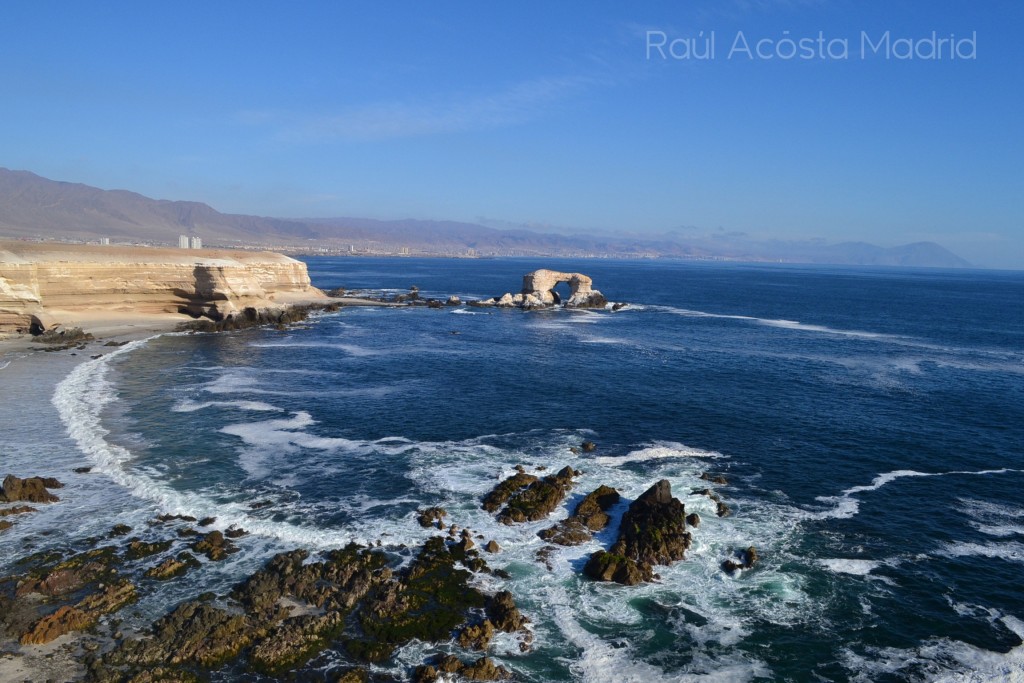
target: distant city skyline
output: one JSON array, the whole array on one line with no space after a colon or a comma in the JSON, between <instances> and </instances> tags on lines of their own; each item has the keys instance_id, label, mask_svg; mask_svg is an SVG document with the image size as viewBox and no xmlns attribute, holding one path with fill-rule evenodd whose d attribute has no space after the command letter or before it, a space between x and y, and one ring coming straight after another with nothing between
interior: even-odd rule
<instances>
[{"instance_id":1,"label":"distant city skyline","mask_svg":"<svg viewBox=\"0 0 1024 683\"><path fill-rule=\"evenodd\" d=\"M887 246L933 240L980 266L1024 268L1024 134L1018 121L1024 108L1024 47L1015 30L1024 23L1024 6L1014 2L919 4L845 0L701 0L628 6L613 2L482 5L470 2L369 4L77 4L37 3L8 6L0 33L0 84L6 96L0 115L0 166L160 198L204 201L220 211L290 218L347 216L452 220L576 233L745 235L755 239L865 241Z\"/></svg>"}]
</instances>

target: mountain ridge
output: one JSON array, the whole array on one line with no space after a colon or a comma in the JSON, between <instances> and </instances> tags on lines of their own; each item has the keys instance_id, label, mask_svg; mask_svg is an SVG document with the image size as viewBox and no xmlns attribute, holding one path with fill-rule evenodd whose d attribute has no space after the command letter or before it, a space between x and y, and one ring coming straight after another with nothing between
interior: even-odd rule
<instances>
[{"instance_id":1,"label":"mountain ridge","mask_svg":"<svg viewBox=\"0 0 1024 683\"><path fill-rule=\"evenodd\" d=\"M321 250L377 254L533 256L579 256L660 257L715 260L735 260L856 265L932 267L970 267L968 262L939 245L928 241L887 248L861 242L826 243L819 241L755 241L734 233L688 236L673 232L644 236L551 233L524 229L500 229L462 221L415 219L390 220L350 217L288 219L219 212L207 204L195 201L155 199L124 189L106 190L80 183L51 180L30 172L0 168L0 236L27 239L95 240L100 238L161 245L176 244L179 234L198 235L209 245L269 247L292 251Z\"/></svg>"}]
</instances>

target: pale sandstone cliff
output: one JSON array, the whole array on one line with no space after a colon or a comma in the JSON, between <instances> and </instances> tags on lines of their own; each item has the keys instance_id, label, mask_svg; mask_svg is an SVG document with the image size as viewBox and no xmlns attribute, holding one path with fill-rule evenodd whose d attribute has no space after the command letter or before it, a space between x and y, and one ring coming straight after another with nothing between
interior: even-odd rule
<instances>
[{"instance_id":1,"label":"pale sandstone cliff","mask_svg":"<svg viewBox=\"0 0 1024 683\"><path fill-rule=\"evenodd\" d=\"M312 286L304 263L276 253L217 250L194 250L74 245L0 241L0 335L44 330L86 312L153 316L185 314L221 319L248 307L264 309L325 298L324 294Z\"/></svg>"}]
</instances>

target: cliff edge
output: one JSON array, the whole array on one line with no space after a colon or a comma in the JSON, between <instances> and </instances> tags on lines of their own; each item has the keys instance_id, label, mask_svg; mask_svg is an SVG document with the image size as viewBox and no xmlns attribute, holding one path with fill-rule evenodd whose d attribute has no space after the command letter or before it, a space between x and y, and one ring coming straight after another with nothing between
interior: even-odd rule
<instances>
[{"instance_id":1,"label":"cliff edge","mask_svg":"<svg viewBox=\"0 0 1024 683\"><path fill-rule=\"evenodd\" d=\"M313 302L327 297L324 293L312 286L304 263L277 253L218 250L194 250L0 241L0 335L39 333L89 314L132 316L205 317L219 321L247 308L279 309L291 304Z\"/></svg>"}]
</instances>

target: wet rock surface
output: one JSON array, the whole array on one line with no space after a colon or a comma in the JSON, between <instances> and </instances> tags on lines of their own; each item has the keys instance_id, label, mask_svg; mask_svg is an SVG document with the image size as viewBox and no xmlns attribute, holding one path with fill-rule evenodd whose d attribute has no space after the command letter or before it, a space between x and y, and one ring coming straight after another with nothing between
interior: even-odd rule
<instances>
[{"instance_id":1,"label":"wet rock surface","mask_svg":"<svg viewBox=\"0 0 1024 683\"><path fill-rule=\"evenodd\" d=\"M514 488L507 499L507 503L498 516L498 520L505 524L519 523L544 519L560 504L571 487L575 471L567 466L555 474L546 476L540 479L533 477L533 481L524 487ZM518 473L498 486L499 487L512 480L522 481L531 476Z\"/></svg>"},{"instance_id":2,"label":"wet rock surface","mask_svg":"<svg viewBox=\"0 0 1024 683\"><path fill-rule=\"evenodd\" d=\"M595 579L632 585L653 579L653 565L666 565L685 558L685 554L691 543L692 537L686 530L686 516L684 504L672 496L670 483L666 480L660 480L634 501L623 516L618 539L608 551L596 551L585 565L584 574Z\"/></svg>"},{"instance_id":3,"label":"wet rock surface","mask_svg":"<svg viewBox=\"0 0 1024 683\"><path fill-rule=\"evenodd\" d=\"M2 493L0 493L0 502L17 502L22 501L36 503L46 503L55 502L60 499L47 490L63 488L63 484L54 478L32 477L22 479L12 474L8 474L4 479L2 485Z\"/></svg>"},{"instance_id":4,"label":"wet rock surface","mask_svg":"<svg viewBox=\"0 0 1024 683\"><path fill-rule=\"evenodd\" d=\"M558 545L573 546L582 544L590 540L594 533L605 528L610 521L607 511L620 500L620 494L613 488L602 485L587 495L577 506L571 516L562 522L539 533L540 537Z\"/></svg>"}]
</instances>

